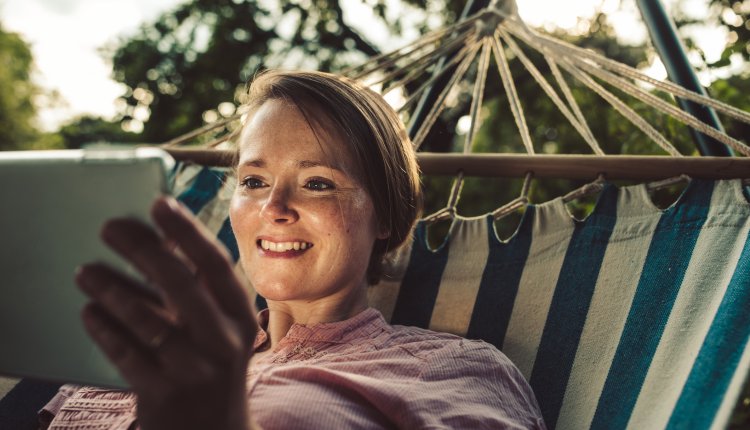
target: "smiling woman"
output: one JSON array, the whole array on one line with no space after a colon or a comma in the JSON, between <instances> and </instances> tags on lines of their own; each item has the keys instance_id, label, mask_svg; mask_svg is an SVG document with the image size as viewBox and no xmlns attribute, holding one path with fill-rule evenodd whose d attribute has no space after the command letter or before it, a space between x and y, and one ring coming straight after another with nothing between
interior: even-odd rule
<instances>
[{"instance_id":1,"label":"smiling woman","mask_svg":"<svg viewBox=\"0 0 750 430\"><path fill-rule=\"evenodd\" d=\"M289 79L276 71L257 78L249 90L250 116L241 138L238 168L239 187L230 212L234 231L243 244L259 248L260 253L241 248L242 264L257 291L271 301L281 292L270 285L299 284L316 285L321 293L337 288L336 296L343 295L360 304L345 313L358 312L365 304L363 284L365 269L369 283L377 283L383 254L401 245L413 227L421 202L418 173L414 154L396 115L377 95L363 86L353 87L317 74L300 75L298 80ZM300 251L278 253L295 242L300 242ZM288 277L304 277L304 282L279 279L278 273L286 273ZM390 124L376 133L378 124ZM245 239L246 235L255 235L256 240ZM306 306L307 312L315 313L312 306ZM267 223L257 222L261 216ZM279 270L258 270L273 267Z\"/></svg>"},{"instance_id":2,"label":"smiling woman","mask_svg":"<svg viewBox=\"0 0 750 430\"><path fill-rule=\"evenodd\" d=\"M245 289L225 253L186 210L168 198L158 200L152 214L161 234L134 220L113 220L103 229L103 239L138 268L163 294L163 301L143 296L128 277L99 264L82 267L76 280L93 301L84 311L84 323L91 335L132 386L132 393L97 388L64 386L45 409L51 428L252 428L545 428L533 392L519 371L502 353L487 343L412 327L389 326L378 311L367 306L366 286L377 281L384 253L400 246L409 237L419 212L421 197L415 154L398 117L380 96L357 83L330 74L306 72L267 72L257 78L249 89L249 115L241 135L237 168L238 182L229 211L238 244L242 266L255 290L265 297L269 307L254 318Z\"/></svg>"},{"instance_id":3,"label":"smiling woman","mask_svg":"<svg viewBox=\"0 0 750 430\"><path fill-rule=\"evenodd\" d=\"M234 234L242 238L240 252L242 265L256 290L269 301L272 310L278 301L285 303L304 301L306 313L326 313L330 310L313 310L319 299L336 297L336 302L347 303L345 314L358 313L364 309L364 275L375 240L387 238L387 229L377 227L373 202L355 174L356 166L341 137L325 136L320 143L312 128L295 105L282 100L273 100L265 103L254 113L242 139L238 172L239 183L230 212ZM353 308L348 304L356 295L359 305ZM324 152L323 141L328 148Z\"/></svg>"}]
</instances>

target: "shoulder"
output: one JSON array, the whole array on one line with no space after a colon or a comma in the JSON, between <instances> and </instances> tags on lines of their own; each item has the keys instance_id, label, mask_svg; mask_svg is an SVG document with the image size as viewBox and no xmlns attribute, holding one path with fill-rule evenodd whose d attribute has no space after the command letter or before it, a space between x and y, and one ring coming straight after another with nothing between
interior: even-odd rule
<instances>
[{"instance_id":1,"label":"shoulder","mask_svg":"<svg viewBox=\"0 0 750 430\"><path fill-rule=\"evenodd\" d=\"M401 348L409 352L413 355L420 358L427 359L442 350L451 349L456 347L467 340L456 335L434 331L417 327L396 325L388 325L386 330L382 334L382 346Z\"/></svg>"},{"instance_id":2,"label":"shoulder","mask_svg":"<svg viewBox=\"0 0 750 430\"><path fill-rule=\"evenodd\" d=\"M421 376L425 380L454 379L470 379L476 376L481 376L483 380L511 382L515 385L528 386L526 380L518 369L507 356L491 344L481 340L468 339L452 334L437 332L421 328L393 325L388 332L389 340L389 346L407 350L414 356L423 360Z\"/></svg>"},{"instance_id":3,"label":"shoulder","mask_svg":"<svg viewBox=\"0 0 750 430\"><path fill-rule=\"evenodd\" d=\"M517 368L508 357L494 346L484 341L468 339L453 335L440 334L440 344L428 358L424 371L425 375L433 375L437 377L448 377L476 375L480 374L484 377L508 378L519 379L525 384L525 380Z\"/></svg>"},{"instance_id":4,"label":"shoulder","mask_svg":"<svg viewBox=\"0 0 750 430\"><path fill-rule=\"evenodd\" d=\"M417 328L394 326L394 331L402 333L404 339L425 339L432 346L424 357L417 383L431 388L419 390L431 399L432 411L443 411L437 416L448 419L446 423L463 427L487 428L545 428L534 392L520 371L505 354L492 345L481 340L472 340L449 334L439 333Z\"/></svg>"},{"instance_id":5,"label":"shoulder","mask_svg":"<svg viewBox=\"0 0 750 430\"><path fill-rule=\"evenodd\" d=\"M428 346L431 353L439 355L434 358L445 356L451 356L455 358L462 358L467 360L492 361L512 365L509 359L493 345L481 340L467 339L454 334L432 331L432 330L409 326L391 325L387 333L391 344L402 346L407 346L411 344L417 344Z\"/></svg>"}]
</instances>

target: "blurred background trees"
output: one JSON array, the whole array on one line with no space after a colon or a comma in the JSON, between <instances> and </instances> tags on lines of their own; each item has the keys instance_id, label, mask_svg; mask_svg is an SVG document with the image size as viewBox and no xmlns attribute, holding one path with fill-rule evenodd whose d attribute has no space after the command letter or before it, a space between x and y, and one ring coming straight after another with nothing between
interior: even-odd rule
<instances>
[{"instance_id":1,"label":"blurred background trees","mask_svg":"<svg viewBox=\"0 0 750 430\"><path fill-rule=\"evenodd\" d=\"M32 54L28 45L19 35L5 31L0 24L0 150L21 149L38 138L35 123L36 109L34 98L39 90L31 79L31 75L33 64Z\"/></svg>"},{"instance_id":2,"label":"blurred background trees","mask_svg":"<svg viewBox=\"0 0 750 430\"><path fill-rule=\"evenodd\" d=\"M66 147L77 147L86 141L139 142L159 143L233 113L238 93L258 69L278 67L337 71L384 51L383 40L369 40L356 29L366 26L380 26L394 38L401 36L406 40L443 24L455 22L465 2L447 0L438 2L363 0L361 5L372 10L372 22L362 23L358 17L347 16L340 0L259 1L255 0L187 0L154 21L143 24L136 34L113 42L101 49L101 54L112 61L112 78L123 84L125 90L118 102L118 115L111 120L89 116L76 119L65 125L59 136ZM738 63L748 64L750 0L708 0L711 5L709 16L696 17L683 12L683 0L673 8L673 13L699 69L715 71L711 92L716 97L747 110L748 69L738 69ZM565 153L588 152L578 137L517 62L511 62L540 153ZM28 78L33 63L28 49L18 37L2 32L3 50L13 57L12 66L3 68L0 84L13 86L14 91L2 91L3 96L13 94L2 106L18 105L7 111L26 119L9 121L3 130L17 130L21 141L34 142L34 97L39 91ZM575 35L560 33L555 35L636 67L646 67L655 55L648 45L624 46L619 43L606 15L599 13L583 21ZM575 89L582 105L589 106L595 133L611 153L659 153L642 136L609 109L599 109L605 102L584 89ZM477 151L521 152L522 147L505 102L500 86L497 71L491 69L484 125L477 141ZM728 34L724 53L719 61L708 63L695 42L691 28L708 24L726 28ZM434 151L453 151L456 121L465 114L466 104L462 103L447 114L424 149ZM677 125L634 102L635 109L645 115L684 151L690 153L692 146L687 133ZM747 136L748 130L728 122L727 129L736 136ZM10 138L2 138L7 149L12 147ZM537 62L541 70L546 72L544 62ZM14 86L20 80L27 84Z\"/></svg>"}]
</instances>

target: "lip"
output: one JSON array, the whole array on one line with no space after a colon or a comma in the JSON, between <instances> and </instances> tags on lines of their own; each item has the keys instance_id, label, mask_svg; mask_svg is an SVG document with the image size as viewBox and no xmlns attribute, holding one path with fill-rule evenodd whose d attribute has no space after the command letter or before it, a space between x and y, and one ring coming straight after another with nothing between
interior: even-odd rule
<instances>
[{"instance_id":1,"label":"lip","mask_svg":"<svg viewBox=\"0 0 750 430\"><path fill-rule=\"evenodd\" d=\"M262 248L260 244L262 240L265 240L277 243L292 242L303 242L313 244L310 242L303 239L287 237L271 236L259 236L256 240L256 247L260 256L272 258L295 258L300 256L312 249L313 245L303 250L295 250L293 249L281 252L266 250Z\"/></svg>"}]
</instances>

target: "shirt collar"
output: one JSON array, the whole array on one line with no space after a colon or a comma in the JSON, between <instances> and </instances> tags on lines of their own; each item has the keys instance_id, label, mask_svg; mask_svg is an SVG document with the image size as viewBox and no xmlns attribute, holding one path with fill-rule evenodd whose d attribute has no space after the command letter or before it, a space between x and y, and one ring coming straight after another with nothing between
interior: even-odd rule
<instances>
[{"instance_id":1,"label":"shirt collar","mask_svg":"<svg viewBox=\"0 0 750 430\"><path fill-rule=\"evenodd\" d=\"M365 310L346 320L308 325L297 323L293 324L280 343L282 344L289 340L298 340L331 343L345 343L355 338L366 337L377 331L381 331L388 325L380 312L373 308L366 308ZM270 340L267 333L269 314L269 309L264 309L258 313L257 317L259 328L254 344L254 350L259 349Z\"/></svg>"}]
</instances>

